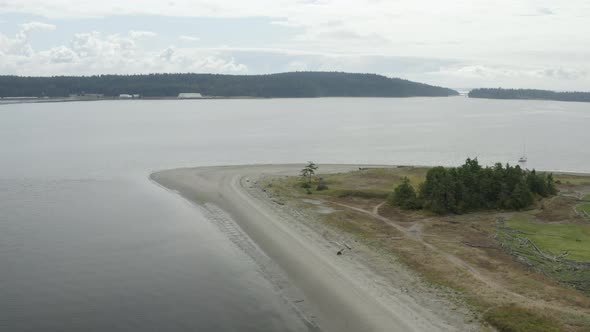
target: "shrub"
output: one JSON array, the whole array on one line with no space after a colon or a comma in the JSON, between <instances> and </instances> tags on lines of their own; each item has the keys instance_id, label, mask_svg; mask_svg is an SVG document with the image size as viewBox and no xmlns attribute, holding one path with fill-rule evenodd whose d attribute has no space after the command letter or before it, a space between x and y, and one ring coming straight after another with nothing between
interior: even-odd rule
<instances>
[{"instance_id":1,"label":"shrub","mask_svg":"<svg viewBox=\"0 0 590 332\"><path fill-rule=\"evenodd\" d=\"M302 182L301 185L302 188L307 189L311 188L311 183L307 182Z\"/></svg>"},{"instance_id":2,"label":"shrub","mask_svg":"<svg viewBox=\"0 0 590 332\"><path fill-rule=\"evenodd\" d=\"M327 190L329 189L323 178L320 178L316 189L318 191Z\"/></svg>"}]
</instances>

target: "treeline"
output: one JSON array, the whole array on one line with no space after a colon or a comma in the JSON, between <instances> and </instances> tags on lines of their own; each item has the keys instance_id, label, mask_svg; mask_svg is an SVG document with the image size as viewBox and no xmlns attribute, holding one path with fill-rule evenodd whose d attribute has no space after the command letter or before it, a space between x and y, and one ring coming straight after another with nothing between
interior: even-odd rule
<instances>
[{"instance_id":1,"label":"treeline","mask_svg":"<svg viewBox=\"0 0 590 332\"><path fill-rule=\"evenodd\" d=\"M453 90L405 80L372 74L356 74L336 72L293 72L287 73L261 75L180 74L118 75L34 77L0 76L0 97L65 97L70 95L93 94L102 94L108 97L118 96L122 94L138 94L145 97L174 97L183 92L198 92L206 96L235 97L239 96L258 97L398 97L425 96L450 96L459 94Z\"/></svg>"},{"instance_id":2,"label":"treeline","mask_svg":"<svg viewBox=\"0 0 590 332\"><path fill-rule=\"evenodd\" d=\"M535 99L544 100L567 101L590 102L590 92L558 92L546 90L522 89L483 88L475 89L469 92L468 96L471 98L507 99Z\"/></svg>"},{"instance_id":3,"label":"treeline","mask_svg":"<svg viewBox=\"0 0 590 332\"><path fill-rule=\"evenodd\" d=\"M467 159L464 165L454 168L434 167L427 172L426 178L417 191L411 185L409 179L405 178L389 197L389 201L392 205L407 209L425 209L440 214L454 213L459 214L475 210L492 209L498 209L517 210L525 208L533 204L535 195L546 197L557 193L552 174L546 174L523 170L518 166L503 165L499 163L492 167L482 167L476 159Z\"/></svg>"}]
</instances>

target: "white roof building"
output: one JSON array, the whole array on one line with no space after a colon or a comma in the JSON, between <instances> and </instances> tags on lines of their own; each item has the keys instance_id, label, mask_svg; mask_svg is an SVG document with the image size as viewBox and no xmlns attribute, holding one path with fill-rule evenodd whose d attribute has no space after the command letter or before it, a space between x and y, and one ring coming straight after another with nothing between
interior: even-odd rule
<instances>
[{"instance_id":1,"label":"white roof building","mask_svg":"<svg viewBox=\"0 0 590 332\"><path fill-rule=\"evenodd\" d=\"M204 97L200 94L202 93L179 93L178 98L179 99L197 99L202 98Z\"/></svg>"}]
</instances>

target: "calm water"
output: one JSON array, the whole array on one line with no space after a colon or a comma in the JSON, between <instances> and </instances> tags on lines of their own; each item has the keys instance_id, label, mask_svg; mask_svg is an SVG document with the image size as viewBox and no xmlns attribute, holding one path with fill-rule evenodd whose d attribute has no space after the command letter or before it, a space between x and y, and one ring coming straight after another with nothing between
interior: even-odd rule
<instances>
[{"instance_id":1,"label":"calm water","mask_svg":"<svg viewBox=\"0 0 590 332\"><path fill-rule=\"evenodd\" d=\"M199 209L148 181L147 177L152 170L185 166L257 163L317 162L454 165L471 156L486 162L516 162L525 144L530 168L590 172L590 150L585 147L590 138L590 104L537 101L499 101L458 98L408 99L332 99L180 101L116 101L73 103L0 105L0 331L169 331L173 330L264 331L305 329L302 323L263 277L254 263L201 214Z\"/></svg>"}]
</instances>

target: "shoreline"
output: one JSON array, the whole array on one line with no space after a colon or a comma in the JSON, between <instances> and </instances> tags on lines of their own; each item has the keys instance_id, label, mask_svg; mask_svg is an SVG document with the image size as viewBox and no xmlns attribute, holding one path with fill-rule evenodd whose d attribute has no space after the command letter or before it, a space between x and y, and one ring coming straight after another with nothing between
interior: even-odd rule
<instances>
[{"instance_id":1,"label":"shoreline","mask_svg":"<svg viewBox=\"0 0 590 332\"><path fill-rule=\"evenodd\" d=\"M225 214L223 221L225 226L228 220L245 233L263 253L246 252L255 258L265 276L273 280L284 297L295 309L306 322L310 330L320 329L326 331L459 331L476 329L475 324L466 322L467 309L458 311L455 304L430 291L419 291L408 294L406 286L411 287L420 281L418 277L397 264L393 272L397 281L392 284L369 267L367 263L370 258L360 249L344 256L336 256L335 247L318 230L302 221L306 217L279 204L267 196L264 189L256 186L257 181L266 176L278 176L297 175L302 165L291 164L287 165L261 165L185 168L155 172L150 175L150 179L210 212L209 219ZM364 167L395 167L383 165L322 165L322 173L344 172Z\"/></svg>"},{"instance_id":2,"label":"shoreline","mask_svg":"<svg viewBox=\"0 0 590 332\"><path fill-rule=\"evenodd\" d=\"M410 96L388 97L358 96L330 96L308 97L269 97L247 96L206 96L199 98L180 98L173 96L165 97L152 97L130 98L109 97L95 98L73 97L54 97L42 98L36 97L26 98L12 98L0 97L0 105L29 104L56 103L96 101L158 101L162 100L167 101L187 101L210 100L262 100L285 99L321 99L342 98L359 99L363 98L376 99L400 99L423 98L444 98L463 97L461 96Z\"/></svg>"}]
</instances>

